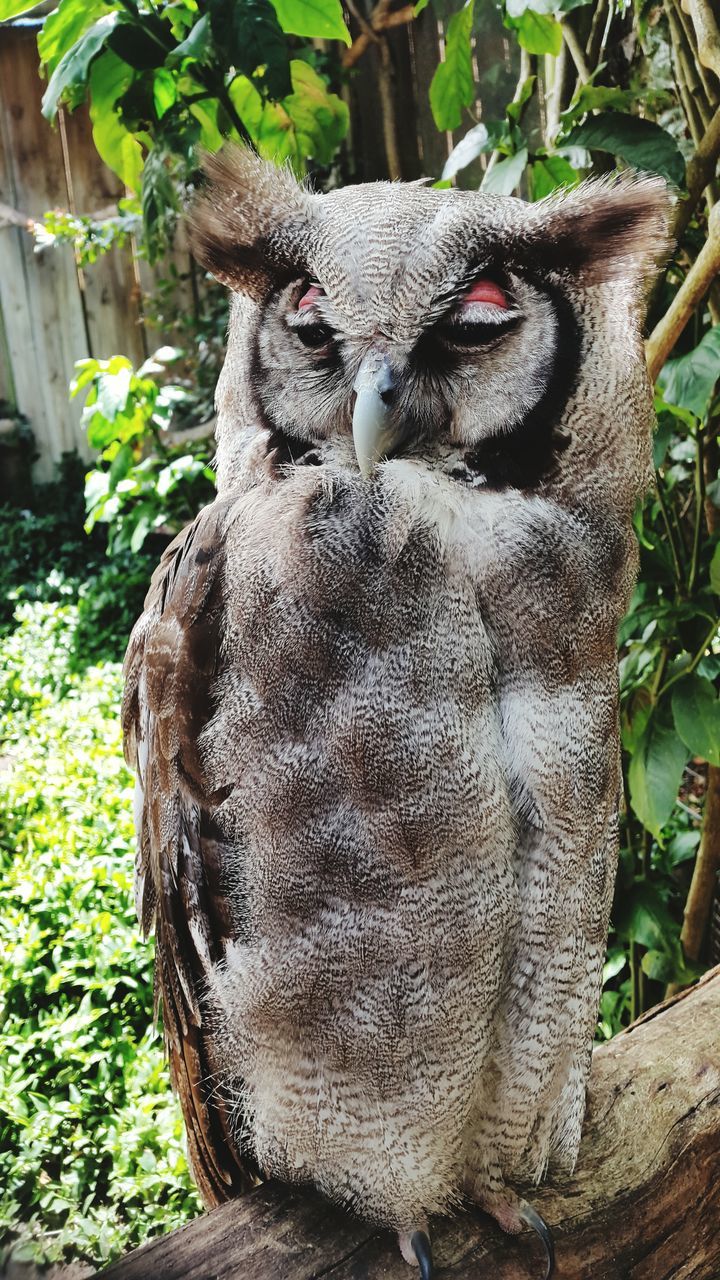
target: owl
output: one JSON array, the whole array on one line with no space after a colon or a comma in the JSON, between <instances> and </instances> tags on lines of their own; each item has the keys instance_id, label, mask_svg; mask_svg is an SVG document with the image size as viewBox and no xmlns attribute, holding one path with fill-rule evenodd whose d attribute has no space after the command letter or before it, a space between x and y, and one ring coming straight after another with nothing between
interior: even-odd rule
<instances>
[{"instance_id":1,"label":"owl","mask_svg":"<svg viewBox=\"0 0 720 1280\"><path fill-rule=\"evenodd\" d=\"M127 760L136 769L136 899L142 930L155 932L156 976L172 1078L182 1104L193 1173L208 1206L229 1199L264 1176L309 1184L363 1218L397 1232L404 1258L432 1276L429 1219L474 1201L510 1233L534 1226L553 1261L551 1232L521 1193L550 1170L571 1170L578 1149L617 855L620 787L616 636L637 572L632 513L649 482L652 403L641 340L642 292L666 241L666 191L660 179L628 176L590 182L532 205L515 198L380 182L317 194L248 152L231 149L208 161L208 181L191 217L196 256L233 291L227 357L218 387L217 499L176 539L162 558L128 648L123 716Z\"/></svg>"}]
</instances>

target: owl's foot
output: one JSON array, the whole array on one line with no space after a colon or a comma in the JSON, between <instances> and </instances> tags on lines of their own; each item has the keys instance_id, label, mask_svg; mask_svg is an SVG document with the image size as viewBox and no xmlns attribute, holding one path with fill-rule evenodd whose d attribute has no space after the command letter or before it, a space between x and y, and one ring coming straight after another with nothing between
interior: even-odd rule
<instances>
[{"instance_id":1,"label":"owl's foot","mask_svg":"<svg viewBox=\"0 0 720 1280\"><path fill-rule=\"evenodd\" d=\"M522 1222L536 1232L545 1247L547 1263L544 1280L551 1280L555 1266L555 1256L554 1239L550 1228L542 1216L528 1202L520 1200L519 1216Z\"/></svg>"},{"instance_id":2,"label":"owl's foot","mask_svg":"<svg viewBox=\"0 0 720 1280\"><path fill-rule=\"evenodd\" d=\"M525 1226L535 1231L542 1242L546 1253L546 1269L542 1280L551 1280L555 1267L555 1253L554 1240L551 1229L535 1208L522 1198L505 1189L501 1192L493 1194L484 1193L473 1197L481 1208L494 1218L503 1231L509 1234L519 1234Z\"/></svg>"},{"instance_id":3,"label":"owl's foot","mask_svg":"<svg viewBox=\"0 0 720 1280\"><path fill-rule=\"evenodd\" d=\"M434 1274L434 1269L430 1239L426 1229L418 1229L411 1232L401 1232L398 1237L401 1253L406 1262L413 1266L419 1266L421 1280L433 1280Z\"/></svg>"}]
</instances>

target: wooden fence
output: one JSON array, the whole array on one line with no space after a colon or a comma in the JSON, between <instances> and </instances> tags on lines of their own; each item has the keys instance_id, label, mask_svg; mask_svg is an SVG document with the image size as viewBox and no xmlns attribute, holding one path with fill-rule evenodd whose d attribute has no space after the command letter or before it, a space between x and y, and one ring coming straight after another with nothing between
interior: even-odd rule
<instances>
[{"instance_id":1,"label":"wooden fence","mask_svg":"<svg viewBox=\"0 0 720 1280\"><path fill-rule=\"evenodd\" d=\"M103 358L119 352L138 363L164 339L144 322L142 304L143 289L152 288L152 275L131 246L112 249L91 265L79 270L72 246L65 244L36 251L34 238L25 227L7 219L0 210L0 400L25 416L34 434L37 451L36 479L49 479L63 451L76 449L87 457L87 447L80 424L81 404L67 395L76 360L89 356ZM87 108L68 113L52 129L40 112L44 83L39 74L36 25L0 27L0 203L30 220L40 220L47 210L58 209L88 216L113 207L124 191L119 180L101 161L94 147ZM178 271L184 276L189 271L189 255L178 248L174 256Z\"/></svg>"}]
</instances>

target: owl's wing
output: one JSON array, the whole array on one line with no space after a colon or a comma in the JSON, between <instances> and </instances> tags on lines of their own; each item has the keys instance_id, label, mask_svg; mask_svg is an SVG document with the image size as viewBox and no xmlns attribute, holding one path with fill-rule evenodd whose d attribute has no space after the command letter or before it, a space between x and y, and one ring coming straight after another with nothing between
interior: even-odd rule
<instances>
[{"instance_id":1,"label":"owl's wing","mask_svg":"<svg viewBox=\"0 0 720 1280\"><path fill-rule=\"evenodd\" d=\"M161 1006L172 1081L182 1104L193 1171L205 1203L214 1206L252 1185L258 1172L238 1147L228 1113L228 1104L214 1084L199 997L212 965L223 956L226 944L233 938L232 920L221 882L222 844L211 814L221 798L207 793L198 748L198 736L211 714L214 681L222 669L221 639L223 612L223 524L228 504L216 501L168 547L154 575L142 615L131 636L125 661L125 686L122 715L126 760L136 771L136 907L144 936L154 927L156 940L155 1007Z\"/></svg>"}]
</instances>

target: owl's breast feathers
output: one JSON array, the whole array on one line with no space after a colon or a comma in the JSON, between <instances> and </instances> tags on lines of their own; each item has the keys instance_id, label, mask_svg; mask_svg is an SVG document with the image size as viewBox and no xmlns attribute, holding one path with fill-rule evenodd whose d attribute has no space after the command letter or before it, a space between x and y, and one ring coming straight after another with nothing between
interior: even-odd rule
<instances>
[{"instance_id":1,"label":"owl's breast feathers","mask_svg":"<svg viewBox=\"0 0 720 1280\"><path fill-rule=\"evenodd\" d=\"M215 502L164 554L128 648L123 718L127 758L139 778L137 897L142 929L156 931L158 986L173 1077L185 1114L192 1163L206 1202L216 1203L252 1181L259 1165L283 1177L314 1177L330 1193L358 1201L367 1215L391 1222L396 1173L380 1157L388 1146L411 1153L403 1203L412 1214L444 1208L460 1164L462 1136L490 1042L495 1008L520 914L513 861L515 824L501 733L491 606L452 522L419 519L397 484L329 481L313 466ZM472 551L498 574L498 511L494 508ZM520 590L517 554L540 554L532 537L517 530L508 543L508 593ZM563 564L558 550L557 576L576 584L578 567ZM358 1156L370 1144L379 1153L377 1170ZM406 1127L420 1096L423 1114Z\"/></svg>"}]
</instances>

